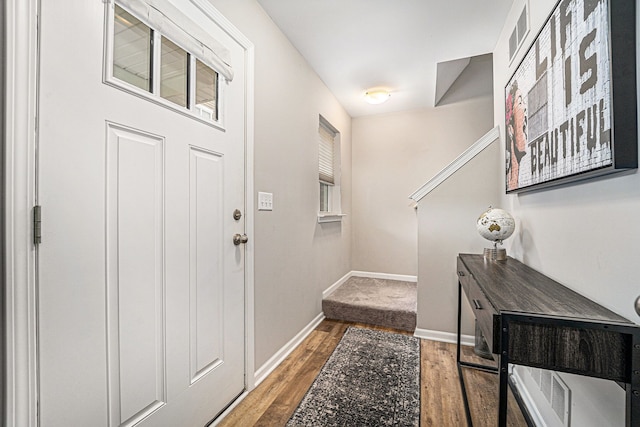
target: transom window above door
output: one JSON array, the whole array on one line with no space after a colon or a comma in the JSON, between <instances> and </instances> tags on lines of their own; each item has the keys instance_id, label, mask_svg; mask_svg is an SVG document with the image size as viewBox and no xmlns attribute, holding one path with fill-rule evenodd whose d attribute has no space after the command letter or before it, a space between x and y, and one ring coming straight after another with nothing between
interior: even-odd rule
<instances>
[{"instance_id":1,"label":"transom window above door","mask_svg":"<svg viewBox=\"0 0 640 427\"><path fill-rule=\"evenodd\" d=\"M210 124L223 127L223 110L221 106L224 82L230 82L233 77L228 51L167 0L112 0L107 2L107 25L105 73L105 83L109 84Z\"/></svg>"}]
</instances>

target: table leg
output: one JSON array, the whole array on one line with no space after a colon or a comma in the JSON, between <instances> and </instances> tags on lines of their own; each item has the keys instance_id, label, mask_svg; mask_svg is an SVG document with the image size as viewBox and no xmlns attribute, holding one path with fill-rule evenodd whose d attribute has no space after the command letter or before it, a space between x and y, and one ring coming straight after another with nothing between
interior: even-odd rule
<instances>
[{"instance_id":1,"label":"table leg","mask_svg":"<svg viewBox=\"0 0 640 427\"><path fill-rule=\"evenodd\" d=\"M508 386L508 365L509 361L508 354L506 350L508 347L508 322L503 315L502 319L501 330L501 341L499 360L499 369L498 373L499 377L498 416L498 427L507 427Z\"/></svg>"},{"instance_id":2,"label":"table leg","mask_svg":"<svg viewBox=\"0 0 640 427\"><path fill-rule=\"evenodd\" d=\"M508 368L501 363L499 374L499 396L498 419L498 427L506 427L507 423L507 414L508 392Z\"/></svg>"},{"instance_id":3,"label":"table leg","mask_svg":"<svg viewBox=\"0 0 640 427\"><path fill-rule=\"evenodd\" d=\"M459 281L458 283L458 296L457 319L457 351L456 358L458 365L461 360L461 315L462 293L462 287Z\"/></svg>"},{"instance_id":4,"label":"table leg","mask_svg":"<svg viewBox=\"0 0 640 427\"><path fill-rule=\"evenodd\" d=\"M636 427L640 426L640 333L637 332L633 334L632 342L633 341L631 368L631 376L630 383L627 383L625 388L626 394L626 426Z\"/></svg>"}]
</instances>

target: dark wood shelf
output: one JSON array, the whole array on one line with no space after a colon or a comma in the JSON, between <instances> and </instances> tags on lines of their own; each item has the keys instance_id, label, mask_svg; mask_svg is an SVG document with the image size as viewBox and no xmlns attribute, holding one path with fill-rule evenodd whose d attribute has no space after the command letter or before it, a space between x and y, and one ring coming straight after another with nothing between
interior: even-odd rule
<instances>
[{"instance_id":1,"label":"dark wood shelf","mask_svg":"<svg viewBox=\"0 0 640 427\"><path fill-rule=\"evenodd\" d=\"M492 368L499 374L499 393L498 426L506 426L508 371L509 363L612 380L621 384L626 389L626 426L640 426L640 327L634 323L518 261L512 258L502 262L488 261L482 255L460 254L457 263L459 283L458 318L458 347L460 343L460 319L462 295L466 295L489 347L498 359L498 369ZM479 369L484 367L460 361L458 356L458 366ZM464 401L469 406L465 394Z\"/></svg>"},{"instance_id":2,"label":"dark wood shelf","mask_svg":"<svg viewBox=\"0 0 640 427\"><path fill-rule=\"evenodd\" d=\"M483 255L471 254L460 254L459 258L467 268L490 302L496 310L558 316L593 321L634 325L633 323L578 293L566 287L537 271L510 257L505 262L497 262L485 261Z\"/></svg>"}]
</instances>

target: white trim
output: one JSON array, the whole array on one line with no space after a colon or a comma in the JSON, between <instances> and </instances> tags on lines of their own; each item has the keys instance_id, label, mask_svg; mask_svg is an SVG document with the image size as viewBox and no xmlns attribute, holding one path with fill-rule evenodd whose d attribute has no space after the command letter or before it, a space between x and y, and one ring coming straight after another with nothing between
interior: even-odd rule
<instances>
[{"instance_id":1,"label":"white trim","mask_svg":"<svg viewBox=\"0 0 640 427\"><path fill-rule=\"evenodd\" d=\"M5 198L6 208L6 238L4 243L6 260L6 338L6 358L5 362L6 380L3 391L6 409L4 425L29 427L37 425L37 401L38 393L37 370L36 301L35 248L32 243L31 222L32 208L35 204L36 147L36 131L38 54L37 23L38 0L8 0L6 4L5 20L6 38L6 93L5 108L6 132L4 136L6 147L5 169L6 177Z\"/></svg>"},{"instance_id":2,"label":"white trim","mask_svg":"<svg viewBox=\"0 0 640 427\"><path fill-rule=\"evenodd\" d=\"M210 3L206 0L190 0L196 7L216 23L231 37L245 49L245 128L246 132L245 161L245 191L245 231L248 236L255 236L255 218L253 214L255 210L254 197L254 140L255 136L254 125L255 97L255 45L247 38L224 16ZM255 297L254 291L255 277L254 271L255 261L254 239L250 238L245 247L245 388L248 393L257 386L253 373L255 368ZM238 400L244 398L243 394ZM235 401L232 406L236 405Z\"/></svg>"},{"instance_id":3,"label":"white trim","mask_svg":"<svg viewBox=\"0 0 640 427\"><path fill-rule=\"evenodd\" d=\"M254 100L255 88L254 84L255 68L255 46L245 39L246 43L245 52L246 95L245 116L246 130L245 163L245 208L246 212L245 221L245 233L249 236L255 236L255 213L254 192ZM254 286L255 280L254 271L255 259L254 238L246 244L245 259L245 342L245 386L247 391L253 390L255 386L254 376L248 374L254 372L255 366L254 356L255 352L255 321L254 310L255 306L254 295Z\"/></svg>"},{"instance_id":4,"label":"white trim","mask_svg":"<svg viewBox=\"0 0 640 427\"><path fill-rule=\"evenodd\" d=\"M447 179L463 166L500 137L499 126L496 126L480 138L451 163L439 172L420 188L408 197L413 200L418 203L421 199Z\"/></svg>"},{"instance_id":5,"label":"white trim","mask_svg":"<svg viewBox=\"0 0 640 427\"><path fill-rule=\"evenodd\" d=\"M354 277L359 277L379 279L403 281L417 283L417 276L370 272L358 271L350 271L337 281L322 292L322 298L325 299L339 287L346 282L349 278Z\"/></svg>"},{"instance_id":6,"label":"white trim","mask_svg":"<svg viewBox=\"0 0 640 427\"><path fill-rule=\"evenodd\" d=\"M517 27L519 19L522 14L522 12L526 10L526 30L522 37L518 39L516 48L512 55L509 55L509 43L507 43L507 55L509 58L509 66L513 65L515 58L519 56L519 53L525 43L523 42L528 38L530 31L530 14L529 1L525 0L524 8L521 11L517 16L513 30L508 34L512 35L514 30L517 35Z\"/></svg>"},{"instance_id":7,"label":"white trim","mask_svg":"<svg viewBox=\"0 0 640 427\"><path fill-rule=\"evenodd\" d=\"M379 279L393 280L409 282L417 282L417 276L396 274L380 273L360 271L353 271L349 274L354 277L365 277Z\"/></svg>"},{"instance_id":8,"label":"white trim","mask_svg":"<svg viewBox=\"0 0 640 427\"><path fill-rule=\"evenodd\" d=\"M324 213L319 213L318 216L318 223L340 222L341 222L343 217L347 215L346 214Z\"/></svg>"},{"instance_id":9,"label":"white trim","mask_svg":"<svg viewBox=\"0 0 640 427\"><path fill-rule=\"evenodd\" d=\"M404 275L381 273L368 272L360 271L350 271L337 281L323 291L322 296L323 300L327 297L350 278L353 277L360 277L380 279L393 280L417 283L417 276Z\"/></svg>"},{"instance_id":10,"label":"white trim","mask_svg":"<svg viewBox=\"0 0 640 427\"><path fill-rule=\"evenodd\" d=\"M115 0L116 3L141 21L147 26L159 32L223 76L229 81L233 80L234 72L231 64L229 50L216 40L203 28L187 16L171 2L166 0Z\"/></svg>"},{"instance_id":11,"label":"white trim","mask_svg":"<svg viewBox=\"0 0 640 427\"><path fill-rule=\"evenodd\" d=\"M509 368L510 375L516 388L517 389L524 404L528 411L530 416L534 422L534 426L546 427L546 423L539 410L536 403L525 384L524 378L520 377L519 369L514 369L513 364ZM519 365L523 368L525 366Z\"/></svg>"},{"instance_id":12,"label":"white trim","mask_svg":"<svg viewBox=\"0 0 640 427\"><path fill-rule=\"evenodd\" d=\"M111 71L107 69L104 73L103 82L105 84L133 95L155 104L171 110L179 114L183 115L199 122L217 129L223 130L227 129L224 120L225 116L224 111L225 102L224 93L225 83L220 79L218 89L218 119L215 121L204 118L197 113L195 109L191 109L181 106L161 97L157 88L154 93L143 90L113 76ZM158 85L159 79L153 79L153 86ZM153 67L158 66L158 62L155 62ZM159 43L155 43L154 49L159 45Z\"/></svg>"},{"instance_id":13,"label":"white trim","mask_svg":"<svg viewBox=\"0 0 640 427\"><path fill-rule=\"evenodd\" d=\"M325 318L324 314L322 312L315 318L279 350L255 372L254 382L257 387L274 369L276 369L286 358Z\"/></svg>"},{"instance_id":14,"label":"white trim","mask_svg":"<svg viewBox=\"0 0 640 427\"><path fill-rule=\"evenodd\" d=\"M200 59L187 47L172 39L178 46L190 54L191 66L191 83L188 88L191 93L190 101L192 105L182 106L163 98L160 93L161 81L160 77L161 57L161 38L166 35L156 28L153 33L153 49L152 58L157 58L152 61L153 72L152 88L145 90L114 76L113 71L114 58L113 54L114 34L114 7L116 3L121 7L121 0L105 1L104 43L103 56L103 83L188 117L211 127L222 130L226 130L225 118L226 102L225 91L228 81L219 74L217 89L217 116L215 120L202 117L195 107L195 58ZM133 0L134 3L140 3L142 7L146 4L146 0ZM214 71L219 72L215 68L211 67ZM128 11L126 5L124 9ZM142 18L143 23L147 24Z\"/></svg>"},{"instance_id":15,"label":"white trim","mask_svg":"<svg viewBox=\"0 0 640 427\"><path fill-rule=\"evenodd\" d=\"M416 328L414 332L414 336L418 338L434 341L457 344L457 334L455 333L446 332L423 329ZM475 346L475 336L462 334L461 337L461 344L467 346Z\"/></svg>"},{"instance_id":16,"label":"white trim","mask_svg":"<svg viewBox=\"0 0 640 427\"><path fill-rule=\"evenodd\" d=\"M323 291L322 296L323 300L324 299L337 289L338 287L344 283L351 277L352 277L352 273L350 272L346 274L332 285Z\"/></svg>"},{"instance_id":17,"label":"white trim","mask_svg":"<svg viewBox=\"0 0 640 427\"><path fill-rule=\"evenodd\" d=\"M254 383L254 388L269 376L286 358L295 348L299 346L306 337L325 319L324 315L321 313L292 339L284 346L257 371L252 379L252 383ZM247 390L234 400L232 404L223 411L209 426L214 427L220 424L224 419L228 415L249 395L250 390Z\"/></svg>"}]
</instances>

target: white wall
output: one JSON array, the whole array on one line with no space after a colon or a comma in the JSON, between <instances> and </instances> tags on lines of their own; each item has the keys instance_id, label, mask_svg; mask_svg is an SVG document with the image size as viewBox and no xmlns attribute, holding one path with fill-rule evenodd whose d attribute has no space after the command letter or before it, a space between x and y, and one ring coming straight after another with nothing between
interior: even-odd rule
<instances>
[{"instance_id":1,"label":"white wall","mask_svg":"<svg viewBox=\"0 0 640 427\"><path fill-rule=\"evenodd\" d=\"M275 25L255 0L211 0L212 4L244 34L255 46L255 191L273 192L274 211L255 211L255 218L255 253L255 369L260 367L321 312L322 291L351 270L351 118L301 56ZM342 209L347 215L341 223L317 224L319 201L317 134L319 113L341 132L342 182Z\"/></svg>"},{"instance_id":2,"label":"white wall","mask_svg":"<svg viewBox=\"0 0 640 427\"><path fill-rule=\"evenodd\" d=\"M517 195L504 195L504 173L500 177L503 207L516 217L517 229L513 237L506 242L510 254L554 279L635 322L640 321L633 308L633 302L640 293L636 270L640 243L640 176L636 173L593 181L586 181L573 186ZM495 124L503 128L504 106L504 88L512 73L555 5L556 0L543 0L529 1L531 31L513 64L509 66L507 54L508 37L523 6L525 0L516 0L494 51L494 108ZM622 411L605 404L608 393L618 393L618 401L624 397L620 387L604 388L596 381L573 377L568 383L578 391L574 396L574 408L576 414L600 413L602 418L585 417L581 426L600 426L599 419L605 419L609 425L623 425ZM502 136L502 151L505 145Z\"/></svg>"},{"instance_id":3,"label":"white wall","mask_svg":"<svg viewBox=\"0 0 640 427\"><path fill-rule=\"evenodd\" d=\"M353 120L353 265L356 270L395 274L418 275L418 243L417 220L412 201L407 197L452 161L492 127L491 95L487 94L463 101L453 102L443 106L398 113L357 118Z\"/></svg>"},{"instance_id":4,"label":"white wall","mask_svg":"<svg viewBox=\"0 0 640 427\"><path fill-rule=\"evenodd\" d=\"M413 209L414 202L407 198L493 127L492 63L491 55L474 58L442 99L439 107L397 113L357 118L353 120L353 270L395 274L418 275L418 329L450 333L456 332L457 283L455 265L457 252L481 252L485 243L475 229L475 220L490 204L497 204L499 183L494 171L503 164L497 158L497 142L472 160L469 165L421 201L418 213ZM466 309L463 334L474 334L472 317Z\"/></svg>"},{"instance_id":5,"label":"white wall","mask_svg":"<svg viewBox=\"0 0 640 427\"><path fill-rule=\"evenodd\" d=\"M408 196L492 127L491 62L475 61L453 86L442 107L353 120L353 172L353 193L352 188L352 120L329 91L255 0L211 0L212 4L255 44L255 190L274 193L274 212L255 211L255 368L261 366L321 311L321 292L350 270L417 275L417 224L416 213ZM318 185L317 180L317 134L318 114L322 114L341 134L342 180L342 209L347 215L341 223L317 224Z\"/></svg>"},{"instance_id":6,"label":"white wall","mask_svg":"<svg viewBox=\"0 0 640 427\"><path fill-rule=\"evenodd\" d=\"M417 328L421 329L452 334L456 332L457 318L458 281L456 263L458 253L482 253L484 247L491 247L490 243L477 234L476 223L479 216L491 205L495 206L500 196L497 190L499 183L494 169L502 167L498 142L494 142L421 200L418 204L419 231L418 304ZM466 335L474 335L473 315L468 306L467 299L463 297L463 320L461 332Z\"/></svg>"}]
</instances>

